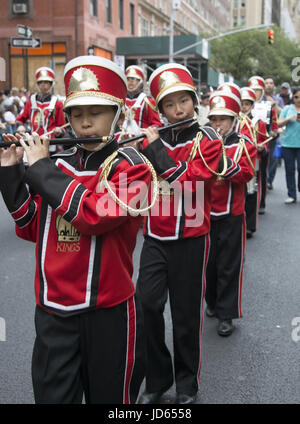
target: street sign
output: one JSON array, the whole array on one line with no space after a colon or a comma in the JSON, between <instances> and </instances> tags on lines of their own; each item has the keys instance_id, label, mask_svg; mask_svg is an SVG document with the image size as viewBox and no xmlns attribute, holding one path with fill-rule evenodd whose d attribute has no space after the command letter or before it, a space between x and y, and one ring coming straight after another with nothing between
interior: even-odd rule
<instances>
[{"instance_id":1,"label":"street sign","mask_svg":"<svg viewBox=\"0 0 300 424\"><path fill-rule=\"evenodd\" d=\"M11 45L12 47L31 48L41 48L42 45L41 40L42 39L36 38L21 38L13 37L15 38L11 38Z\"/></svg>"},{"instance_id":2,"label":"street sign","mask_svg":"<svg viewBox=\"0 0 300 424\"><path fill-rule=\"evenodd\" d=\"M26 38L32 38L33 34L32 28L22 25L18 24L17 27L17 29L18 35L22 36Z\"/></svg>"},{"instance_id":3,"label":"street sign","mask_svg":"<svg viewBox=\"0 0 300 424\"><path fill-rule=\"evenodd\" d=\"M114 58L114 62L120 67L124 70L125 68L125 56L121 55L115 55Z\"/></svg>"}]
</instances>

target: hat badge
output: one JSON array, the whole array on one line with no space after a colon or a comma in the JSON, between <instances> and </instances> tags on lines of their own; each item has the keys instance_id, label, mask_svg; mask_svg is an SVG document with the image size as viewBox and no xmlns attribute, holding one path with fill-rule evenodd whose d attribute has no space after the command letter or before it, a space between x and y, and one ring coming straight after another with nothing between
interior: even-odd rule
<instances>
[{"instance_id":1,"label":"hat badge","mask_svg":"<svg viewBox=\"0 0 300 424\"><path fill-rule=\"evenodd\" d=\"M68 90L68 94L70 94L74 92L92 90L99 90L99 84L97 78L95 74L92 70L82 67L74 71L71 77Z\"/></svg>"},{"instance_id":2,"label":"hat badge","mask_svg":"<svg viewBox=\"0 0 300 424\"><path fill-rule=\"evenodd\" d=\"M126 75L127 78L131 77L132 78L140 79L141 77L134 68L130 68Z\"/></svg>"},{"instance_id":3,"label":"hat badge","mask_svg":"<svg viewBox=\"0 0 300 424\"><path fill-rule=\"evenodd\" d=\"M222 91L226 92L228 94L232 94L232 91L228 85L224 85L222 88Z\"/></svg>"},{"instance_id":4,"label":"hat badge","mask_svg":"<svg viewBox=\"0 0 300 424\"><path fill-rule=\"evenodd\" d=\"M49 75L48 71L44 69L43 68L40 72L40 77L48 77Z\"/></svg>"},{"instance_id":5,"label":"hat badge","mask_svg":"<svg viewBox=\"0 0 300 424\"><path fill-rule=\"evenodd\" d=\"M166 71L162 73L159 78L158 85L159 90L161 90L171 85L181 82L178 76L174 72L170 71Z\"/></svg>"},{"instance_id":6,"label":"hat badge","mask_svg":"<svg viewBox=\"0 0 300 424\"><path fill-rule=\"evenodd\" d=\"M221 97L220 96L216 96L212 101L211 106L212 109L219 108L225 108L226 106L225 100Z\"/></svg>"}]
</instances>

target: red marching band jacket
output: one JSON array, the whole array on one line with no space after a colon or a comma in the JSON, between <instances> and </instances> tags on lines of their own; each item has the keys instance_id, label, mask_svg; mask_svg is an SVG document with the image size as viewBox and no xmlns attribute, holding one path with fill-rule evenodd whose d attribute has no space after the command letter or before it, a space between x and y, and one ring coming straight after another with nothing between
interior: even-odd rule
<instances>
[{"instance_id":1,"label":"red marching band jacket","mask_svg":"<svg viewBox=\"0 0 300 424\"><path fill-rule=\"evenodd\" d=\"M255 166L257 154L257 149L255 143L247 135L239 134L234 131L224 138L224 143L227 157L231 159L233 165L232 170L228 169L225 177L220 178L215 181L212 188L212 201L211 218L214 220L222 218L230 215L235 216L243 214L245 209L245 184L252 179L255 174ZM247 134L251 135L251 130L249 133L249 128L245 125L244 130ZM244 147L240 140L244 140ZM248 153L244 150L246 149Z\"/></svg>"},{"instance_id":2,"label":"red marching band jacket","mask_svg":"<svg viewBox=\"0 0 300 424\"><path fill-rule=\"evenodd\" d=\"M156 109L156 104L154 99L145 95L142 91L141 93L133 98L126 97L126 108L132 109L135 121L140 128L147 128L150 126L154 126L161 127L162 125L159 115Z\"/></svg>"},{"instance_id":3,"label":"red marching band jacket","mask_svg":"<svg viewBox=\"0 0 300 424\"><path fill-rule=\"evenodd\" d=\"M191 237L197 237L207 234L210 230L211 194L211 188L215 180L215 176L211 170L216 171L223 168L222 161L222 144L216 132L210 127L199 127L198 122L188 128L178 131L171 130L161 131L159 139L150 144L145 140L143 146L143 153L153 164L162 181L162 188L158 199L154 207L148 212L144 227L144 235L164 241L175 240ZM202 134L200 144L201 158L198 149L194 158L189 160L190 155L194 145L197 133L200 129ZM236 170L237 166L229 159L228 173Z\"/></svg>"},{"instance_id":4,"label":"red marching band jacket","mask_svg":"<svg viewBox=\"0 0 300 424\"><path fill-rule=\"evenodd\" d=\"M44 133L51 131L56 127L59 127L65 124L65 120L63 110L63 103L56 96L52 95L47 96L45 100L42 102L37 94L32 94L30 98L26 103L24 109L21 114L17 116L16 120L25 124L27 120L30 120L31 131L35 131L40 135L46 134ZM49 137L53 138L56 136L52 133Z\"/></svg>"},{"instance_id":5,"label":"red marching band jacket","mask_svg":"<svg viewBox=\"0 0 300 424\"><path fill-rule=\"evenodd\" d=\"M62 316L75 314L83 311L115 306L131 297L136 292L132 280L132 255L136 242L136 236L141 224L142 216L133 216L119 206L104 187L99 185L103 162L106 157L118 149L116 140L102 150L88 154L83 160L82 149L74 148L38 161L25 171L23 164L0 168L1 181L6 180L0 186L6 204L16 224L16 232L19 237L36 243L35 297L36 303L48 311ZM119 149L109 179L110 183L114 185L117 195L129 203L136 193L129 189L129 185L150 187L151 173L142 156L132 147Z\"/></svg>"}]
</instances>

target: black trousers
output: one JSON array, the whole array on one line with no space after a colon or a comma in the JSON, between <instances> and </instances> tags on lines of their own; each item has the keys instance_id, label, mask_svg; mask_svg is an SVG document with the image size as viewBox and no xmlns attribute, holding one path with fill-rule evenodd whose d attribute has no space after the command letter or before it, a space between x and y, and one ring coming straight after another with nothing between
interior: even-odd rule
<instances>
[{"instance_id":1,"label":"black trousers","mask_svg":"<svg viewBox=\"0 0 300 424\"><path fill-rule=\"evenodd\" d=\"M169 294L171 312L173 328L174 366L176 389L178 393L196 394L200 380L201 356L201 342L203 318L203 299L205 288L205 270L207 261L209 245L209 235L203 237L166 242L146 237L141 254L139 276L137 284L137 292L142 302L144 315L147 353L146 372L146 391L153 392L168 389L173 383L174 379L171 355L165 343L165 332L164 309Z\"/></svg>"},{"instance_id":2,"label":"black trousers","mask_svg":"<svg viewBox=\"0 0 300 424\"><path fill-rule=\"evenodd\" d=\"M266 205L267 183L267 173L269 161L269 152L266 154L261 156L260 167L261 188L260 207L265 209Z\"/></svg>"},{"instance_id":3,"label":"black trousers","mask_svg":"<svg viewBox=\"0 0 300 424\"><path fill-rule=\"evenodd\" d=\"M65 318L50 314L37 306L35 314L36 336L32 360L32 374L34 393L36 403L67 404L82 403L84 393L85 403L98 404L108 404L115 403L120 404L135 403L144 374L145 368L145 357L141 308L135 298L131 298L117 306L84 313Z\"/></svg>"},{"instance_id":4,"label":"black trousers","mask_svg":"<svg viewBox=\"0 0 300 424\"><path fill-rule=\"evenodd\" d=\"M211 245L206 276L207 283L205 299L210 309L214 309L219 319L232 319L242 317L241 304L242 288L243 265L245 242L245 218L243 214L238 216L231 216L217 220L211 222L211 233L210 231Z\"/></svg>"},{"instance_id":5,"label":"black trousers","mask_svg":"<svg viewBox=\"0 0 300 424\"><path fill-rule=\"evenodd\" d=\"M257 221L258 205L258 201L259 197L258 192L253 192L255 193L248 194L246 195L245 202L246 222L247 230L252 232L256 232L257 228Z\"/></svg>"}]
</instances>

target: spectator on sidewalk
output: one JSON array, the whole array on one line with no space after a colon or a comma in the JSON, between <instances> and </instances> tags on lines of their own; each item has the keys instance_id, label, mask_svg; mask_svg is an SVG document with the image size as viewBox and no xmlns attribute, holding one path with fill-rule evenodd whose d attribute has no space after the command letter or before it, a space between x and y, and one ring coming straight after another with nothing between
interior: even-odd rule
<instances>
[{"instance_id":1,"label":"spectator on sidewalk","mask_svg":"<svg viewBox=\"0 0 300 424\"><path fill-rule=\"evenodd\" d=\"M285 82L281 84L281 90L279 96L282 99L284 106L288 105L292 103L292 94L291 89L289 83Z\"/></svg>"},{"instance_id":2,"label":"spectator on sidewalk","mask_svg":"<svg viewBox=\"0 0 300 424\"><path fill-rule=\"evenodd\" d=\"M300 87L294 89L293 94L293 104L285 106L278 121L279 128L285 126L285 130L282 137L282 154L285 165L286 181L288 193L288 197L285 201L285 204L291 204L296 203L297 197L297 188L300 192ZM297 163L298 174L297 187L296 189L296 169L295 164Z\"/></svg>"}]
</instances>

